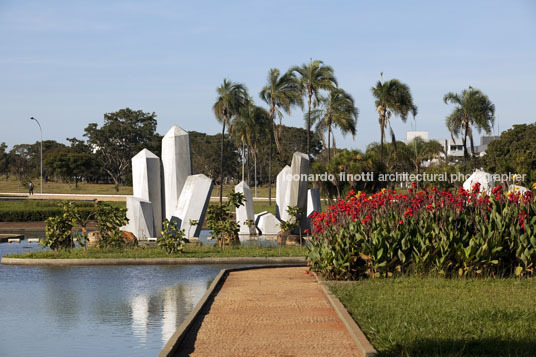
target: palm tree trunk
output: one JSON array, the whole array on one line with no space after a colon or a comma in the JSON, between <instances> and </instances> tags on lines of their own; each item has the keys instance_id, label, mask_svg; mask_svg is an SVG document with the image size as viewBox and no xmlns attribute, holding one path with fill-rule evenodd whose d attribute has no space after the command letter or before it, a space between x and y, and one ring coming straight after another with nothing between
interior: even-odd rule
<instances>
[{"instance_id":1,"label":"palm tree trunk","mask_svg":"<svg viewBox=\"0 0 536 357\"><path fill-rule=\"evenodd\" d=\"M254 158L254 175L255 193L255 198L257 198L257 158L255 153Z\"/></svg>"},{"instance_id":2,"label":"palm tree trunk","mask_svg":"<svg viewBox=\"0 0 536 357\"><path fill-rule=\"evenodd\" d=\"M242 181L244 181L244 173L245 157L245 145L243 140L242 143Z\"/></svg>"},{"instance_id":3,"label":"palm tree trunk","mask_svg":"<svg viewBox=\"0 0 536 357\"><path fill-rule=\"evenodd\" d=\"M309 159L310 157L310 134L311 108L311 99L312 95L310 92L308 95L308 111L307 128L307 155Z\"/></svg>"},{"instance_id":4,"label":"palm tree trunk","mask_svg":"<svg viewBox=\"0 0 536 357\"><path fill-rule=\"evenodd\" d=\"M223 195L223 176L224 178L223 169L223 164L224 144L224 139L225 131L226 117L223 122L222 129L221 147L220 154L220 189L219 196L220 206L222 205Z\"/></svg>"},{"instance_id":5,"label":"palm tree trunk","mask_svg":"<svg viewBox=\"0 0 536 357\"><path fill-rule=\"evenodd\" d=\"M384 145L385 129L384 118L383 120L380 116L380 129L381 133L380 148L380 157L382 164L384 161Z\"/></svg>"},{"instance_id":6,"label":"palm tree trunk","mask_svg":"<svg viewBox=\"0 0 536 357\"><path fill-rule=\"evenodd\" d=\"M331 123L329 123L328 126L328 164L330 163L331 155L331 149L330 145L331 135Z\"/></svg>"},{"instance_id":7,"label":"palm tree trunk","mask_svg":"<svg viewBox=\"0 0 536 357\"><path fill-rule=\"evenodd\" d=\"M272 189L271 182L271 176L272 160L273 142L272 138L270 138L270 149L269 158L268 177L269 188L268 191L269 205L270 207L272 202L271 199L271 187Z\"/></svg>"},{"instance_id":8,"label":"palm tree trunk","mask_svg":"<svg viewBox=\"0 0 536 357\"><path fill-rule=\"evenodd\" d=\"M466 123L464 126L464 133L463 144L464 156L464 160L466 161L468 157L467 149L466 145L467 141L468 129L467 129L468 127Z\"/></svg>"}]
</instances>

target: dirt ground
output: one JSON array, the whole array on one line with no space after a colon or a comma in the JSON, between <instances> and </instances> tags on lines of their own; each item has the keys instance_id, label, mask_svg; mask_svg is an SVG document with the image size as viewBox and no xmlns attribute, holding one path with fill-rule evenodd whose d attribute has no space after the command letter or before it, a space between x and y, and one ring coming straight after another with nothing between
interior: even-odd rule
<instances>
[{"instance_id":1,"label":"dirt ground","mask_svg":"<svg viewBox=\"0 0 536 357\"><path fill-rule=\"evenodd\" d=\"M343 324L332 307L314 277L305 273L306 267L290 268L258 269L230 273L214 300L208 312L194 327L181 346L179 356L359 356L359 352Z\"/></svg>"}]
</instances>

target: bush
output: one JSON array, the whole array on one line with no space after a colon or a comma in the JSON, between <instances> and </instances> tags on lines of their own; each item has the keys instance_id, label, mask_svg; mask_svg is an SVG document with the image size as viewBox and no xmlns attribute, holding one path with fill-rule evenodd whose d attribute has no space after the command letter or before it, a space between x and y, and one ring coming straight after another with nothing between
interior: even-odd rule
<instances>
[{"instance_id":1,"label":"bush","mask_svg":"<svg viewBox=\"0 0 536 357\"><path fill-rule=\"evenodd\" d=\"M479 193L478 183L471 192L461 189L455 194L434 189L415 192L411 188L408 195L397 194L396 191L384 190L371 196L351 191L345 200L339 200L325 212L313 216L312 238L308 256L311 267L334 279L357 279L363 277L388 277L409 272L424 273L438 273L445 276L454 275L472 276L517 275L533 275L536 261L536 201L532 192L505 194L499 185L490 195Z\"/></svg>"},{"instance_id":2,"label":"bush","mask_svg":"<svg viewBox=\"0 0 536 357\"><path fill-rule=\"evenodd\" d=\"M184 230L179 230L176 221L170 221L166 219L162 223L163 227L161 236L157 240L158 246L163 249L169 254L174 254L183 251L184 247L184 243L188 241L185 237Z\"/></svg>"}]
</instances>

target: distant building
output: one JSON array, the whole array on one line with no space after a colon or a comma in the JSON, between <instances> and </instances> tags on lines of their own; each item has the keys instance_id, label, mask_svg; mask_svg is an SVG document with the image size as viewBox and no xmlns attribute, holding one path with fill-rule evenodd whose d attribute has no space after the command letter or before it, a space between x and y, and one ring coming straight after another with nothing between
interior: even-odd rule
<instances>
[{"instance_id":1,"label":"distant building","mask_svg":"<svg viewBox=\"0 0 536 357\"><path fill-rule=\"evenodd\" d=\"M453 141L452 138L446 139L443 138L439 139L430 139L428 131L407 131L405 143L407 144L416 138L419 137L425 141L434 140L440 143L443 147L447 146L447 155L451 157L463 157L464 153L463 146L463 138L455 138ZM475 154L479 156L484 156L489 144L493 141L499 138L498 136L480 136L480 145L475 145ZM470 152L470 143L467 139L467 148L469 154Z\"/></svg>"}]
</instances>

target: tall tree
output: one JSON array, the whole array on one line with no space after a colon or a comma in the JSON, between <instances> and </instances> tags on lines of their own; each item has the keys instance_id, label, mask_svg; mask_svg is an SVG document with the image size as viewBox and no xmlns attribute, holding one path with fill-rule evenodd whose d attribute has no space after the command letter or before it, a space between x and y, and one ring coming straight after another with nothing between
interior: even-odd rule
<instances>
[{"instance_id":1,"label":"tall tree","mask_svg":"<svg viewBox=\"0 0 536 357\"><path fill-rule=\"evenodd\" d=\"M85 135L88 139L88 143L96 153L105 171L113 181L117 191L121 179L130 167L131 158L141 150L147 148L158 156L160 156L160 142L161 138L156 132L156 128L157 122L155 113L146 113L140 110L135 111L129 108L125 108L116 112L104 114L104 123L100 129L96 123L90 123L85 130Z\"/></svg>"},{"instance_id":2,"label":"tall tree","mask_svg":"<svg viewBox=\"0 0 536 357\"><path fill-rule=\"evenodd\" d=\"M302 93L307 99L308 112L306 118L307 142L307 154L310 155L310 129L312 124L311 110L317 106L321 90L331 90L332 88L337 86L337 81L334 75L334 71L332 67L323 64L323 62L319 60L311 60L311 61L300 66L295 66L290 69L291 72L296 72L299 76L299 82Z\"/></svg>"},{"instance_id":3,"label":"tall tree","mask_svg":"<svg viewBox=\"0 0 536 357\"><path fill-rule=\"evenodd\" d=\"M451 114L446 118L446 123L454 142L454 137L458 137L461 132L463 132L463 138L464 158L467 159L468 155L466 146L468 137L470 142L472 156L475 156L473 136L473 126L479 133L483 130L489 135L494 124L495 118L495 107L488 97L478 89L470 87L464 90L459 94L451 92L445 94L444 99L445 104L454 104L455 107Z\"/></svg>"},{"instance_id":4,"label":"tall tree","mask_svg":"<svg viewBox=\"0 0 536 357\"><path fill-rule=\"evenodd\" d=\"M9 178L9 154L7 150L7 144L3 141L0 145L0 174L4 174L5 176L6 182Z\"/></svg>"},{"instance_id":5,"label":"tall tree","mask_svg":"<svg viewBox=\"0 0 536 357\"><path fill-rule=\"evenodd\" d=\"M222 204L223 192L223 182L224 178L223 169L224 139L226 126L230 125L232 118L237 115L241 107L245 106L248 99L246 87L242 84L230 81L225 78L221 86L217 88L217 92L218 96L213 108L214 113L218 122L222 124L222 133L220 153L220 205Z\"/></svg>"},{"instance_id":6,"label":"tall tree","mask_svg":"<svg viewBox=\"0 0 536 357\"><path fill-rule=\"evenodd\" d=\"M396 138L391 126L390 119L393 114L400 116L405 123L410 112L413 116L417 116L417 106L413 103L413 99L409 87L395 78L384 83L382 79L377 82L376 86L371 88L372 93L376 100L375 104L379 117L380 132L381 136L380 143L380 156L383 161L383 149L385 138L385 130L388 125L391 136L392 142L396 150Z\"/></svg>"},{"instance_id":7,"label":"tall tree","mask_svg":"<svg viewBox=\"0 0 536 357\"><path fill-rule=\"evenodd\" d=\"M247 104L239 110L239 112L231 124L233 133L242 141L247 143L248 150L253 155L255 170L255 192L256 194L257 180L257 161L259 150L259 145L262 139L271 135L271 124L268 112L264 109L255 105L252 99L249 99Z\"/></svg>"},{"instance_id":8,"label":"tall tree","mask_svg":"<svg viewBox=\"0 0 536 357\"><path fill-rule=\"evenodd\" d=\"M280 138L281 132L283 112L290 114L291 107L297 105L303 105L300 86L297 78L293 72L289 71L282 75L278 68L273 68L269 71L266 85L262 89L259 94L260 98L269 106L269 117L273 127L273 140L270 134L270 148L268 174L269 190L268 189L269 203L271 206L271 187L272 179L271 175L272 169L272 141L275 140L277 151L281 152ZM276 124L276 118L279 118L279 125Z\"/></svg>"},{"instance_id":9,"label":"tall tree","mask_svg":"<svg viewBox=\"0 0 536 357\"><path fill-rule=\"evenodd\" d=\"M350 133L355 137L358 114L358 110L355 106L354 100L352 96L341 89L337 88L333 88L326 97L321 99L322 107L315 115L319 115L317 122L317 130L323 139L323 134L327 131L328 164L331 159L331 138L333 134L333 127L335 126L339 128L344 135Z\"/></svg>"}]
</instances>

